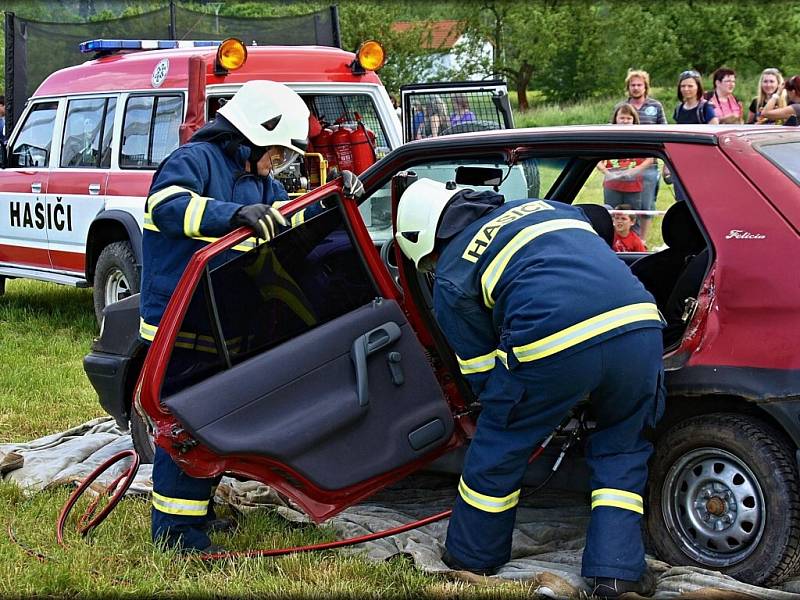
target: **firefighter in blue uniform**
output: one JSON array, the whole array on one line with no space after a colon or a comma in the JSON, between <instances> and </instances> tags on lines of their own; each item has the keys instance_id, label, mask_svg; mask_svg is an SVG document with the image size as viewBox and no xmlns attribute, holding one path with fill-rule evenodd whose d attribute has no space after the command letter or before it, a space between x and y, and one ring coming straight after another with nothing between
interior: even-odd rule
<instances>
[{"instance_id":1,"label":"firefighter in blue uniform","mask_svg":"<svg viewBox=\"0 0 800 600\"><path fill-rule=\"evenodd\" d=\"M506 202L500 194L463 189L422 178L405 191L398 204L396 240L401 250L422 271L435 271L433 295L435 316L482 408L466 458L446 542L445 562L452 567L489 575L510 558L512 533L522 480L531 452L581 400L589 396L598 426L588 440L586 456L591 472L591 517L581 569L596 596L615 597L627 591L648 592L653 580L646 571L640 524L651 444L642 436L646 427L655 425L663 409L661 320L654 300L593 229L582 210L562 203L531 199Z\"/></svg>"},{"instance_id":2,"label":"firefighter in blue uniform","mask_svg":"<svg viewBox=\"0 0 800 600\"><path fill-rule=\"evenodd\" d=\"M269 81L251 81L244 84L228 102L218 110L216 118L197 132L188 143L175 150L158 168L146 201L144 220L140 337L148 342L153 340L167 303L192 255L207 244L243 225L252 227L259 238L269 240L288 223L275 208L289 199L284 187L273 177L288 167L304 151L307 142L309 110L299 95L284 85ZM154 456L152 530L153 540L186 551L214 550L208 535L209 525L214 525L213 512L208 505L217 480L191 477L185 474L164 449L157 447ZM354 194L361 183L351 172L345 174L345 191ZM317 206L306 209L307 214L294 215L292 220L299 222L323 208ZM234 248L233 252L245 251L255 246L256 240L251 238Z\"/></svg>"}]
</instances>

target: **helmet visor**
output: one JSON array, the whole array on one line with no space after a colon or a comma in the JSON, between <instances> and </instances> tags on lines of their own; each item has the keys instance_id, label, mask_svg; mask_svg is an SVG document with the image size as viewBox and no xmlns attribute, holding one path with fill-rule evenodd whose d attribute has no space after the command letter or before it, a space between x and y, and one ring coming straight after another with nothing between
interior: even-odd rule
<instances>
[{"instance_id":1,"label":"helmet visor","mask_svg":"<svg viewBox=\"0 0 800 600\"><path fill-rule=\"evenodd\" d=\"M295 162L297 161L300 155L299 153L291 149L281 146L270 146L267 150L272 166L272 173L276 175L281 173L291 166Z\"/></svg>"}]
</instances>

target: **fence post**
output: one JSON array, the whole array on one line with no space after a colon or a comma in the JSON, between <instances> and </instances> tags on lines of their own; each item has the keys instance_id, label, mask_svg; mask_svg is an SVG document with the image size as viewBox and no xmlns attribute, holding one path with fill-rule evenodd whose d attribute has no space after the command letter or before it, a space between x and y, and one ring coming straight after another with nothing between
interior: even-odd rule
<instances>
[{"instance_id":1,"label":"fence post","mask_svg":"<svg viewBox=\"0 0 800 600\"><path fill-rule=\"evenodd\" d=\"M5 124L6 137L10 134L13 128L14 120L14 95L15 91L14 80L14 68L15 14L7 11L4 13L5 21L5 60L4 64L5 82L5 105L6 109Z\"/></svg>"},{"instance_id":2,"label":"fence post","mask_svg":"<svg viewBox=\"0 0 800 600\"><path fill-rule=\"evenodd\" d=\"M333 42L335 47L342 48L342 44L339 20L338 7L337 5L330 5L331 20L331 24L333 36Z\"/></svg>"},{"instance_id":3,"label":"fence post","mask_svg":"<svg viewBox=\"0 0 800 600\"><path fill-rule=\"evenodd\" d=\"M177 40L176 11L176 6L174 0L170 0L169 5L169 40Z\"/></svg>"}]
</instances>

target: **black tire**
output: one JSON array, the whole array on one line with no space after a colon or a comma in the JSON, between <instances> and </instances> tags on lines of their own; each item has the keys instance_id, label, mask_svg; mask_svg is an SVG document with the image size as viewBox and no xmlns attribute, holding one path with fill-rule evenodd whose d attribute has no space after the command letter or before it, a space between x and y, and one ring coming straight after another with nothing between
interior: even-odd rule
<instances>
[{"instance_id":1,"label":"black tire","mask_svg":"<svg viewBox=\"0 0 800 600\"><path fill-rule=\"evenodd\" d=\"M93 293L94 305L97 321L101 323L105 306L113 302L121 300L140 291L140 273L131 244L127 241L119 241L107 245L100 254L95 270Z\"/></svg>"},{"instance_id":2,"label":"black tire","mask_svg":"<svg viewBox=\"0 0 800 600\"><path fill-rule=\"evenodd\" d=\"M521 163L527 182L528 196L530 198L541 198L540 177L538 162L535 158L523 160Z\"/></svg>"},{"instance_id":3,"label":"black tire","mask_svg":"<svg viewBox=\"0 0 800 600\"><path fill-rule=\"evenodd\" d=\"M133 407L131 413L130 426L130 430L134 448L140 456L140 462L144 464L151 464L154 458L155 446L153 437L146 422Z\"/></svg>"},{"instance_id":4,"label":"black tire","mask_svg":"<svg viewBox=\"0 0 800 600\"><path fill-rule=\"evenodd\" d=\"M659 438L651 464L647 526L652 548L661 559L673 565L692 565L722 572L742 581L757 585L774 585L793 574L800 565L800 488L794 447L780 431L759 418L746 415L716 413L693 417L675 425Z\"/></svg>"}]
</instances>

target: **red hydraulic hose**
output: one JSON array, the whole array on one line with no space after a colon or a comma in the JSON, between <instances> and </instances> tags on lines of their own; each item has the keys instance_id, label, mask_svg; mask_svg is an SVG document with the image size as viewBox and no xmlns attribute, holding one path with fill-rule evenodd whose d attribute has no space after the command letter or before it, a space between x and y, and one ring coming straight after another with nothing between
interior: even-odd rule
<instances>
[{"instance_id":1,"label":"red hydraulic hose","mask_svg":"<svg viewBox=\"0 0 800 600\"><path fill-rule=\"evenodd\" d=\"M63 533L67 517L79 498L92 483L109 467L129 456L133 459L127 470L115 479L107 488L106 495L113 494L107 506L96 516L91 518L100 499L100 495L93 501L79 521L78 532L85 536L103 521L118 503L133 481L139 466L139 457L135 450L129 449L114 455L93 471L87 477L71 495L62 509L57 522L57 538L60 545L64 546ZM290 554L325 550L355 545L392 536L448 518L452 513L452 508L410 523L393 528L343 540L295 547L243 551L200 553L191 556L199 560L208 561L230 558L283 556ZM532 462L539 457L556 434L566 425L562 424L538 446L527 461ZM562 448L561 453L550 474L534 491L537 491L547 483L558 467L571 442L569 440ZM570 440L577 435L575 431Z\"/></svg>"}]
</instances>

